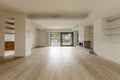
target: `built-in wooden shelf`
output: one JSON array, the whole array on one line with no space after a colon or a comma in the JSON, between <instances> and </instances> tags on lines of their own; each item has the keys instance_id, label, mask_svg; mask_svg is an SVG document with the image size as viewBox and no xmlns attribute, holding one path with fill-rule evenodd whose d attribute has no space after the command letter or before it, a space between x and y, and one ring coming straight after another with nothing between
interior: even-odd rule
<instances>
[{"instance_id":1,"label":"built-in wooden shelf","mask_svg":"<svg viewBox=\"0 0 120 80\"><path fill-rule=\"evenodd\" d=\"M15 25L5 24L5 27L15 28Z\"/></svg>"},{"instance_id":2,"label":"built-in wooden shelf","mask_svg":"<svg viewBox=\"0 0 120 80\"><path fill-rule=\"evenodd\" d=\"M120 35L120 30L119 32L120 28L120 24L118 23L116 24L115 22L114 25L109 27L110 26L106 26L104 29L105 31L105 35L112 36ZM120 19L120 17L118 17L114 18L116 17L107 19L108 24L111 24L113 20L114 21Z\"/></svg>"},{"instance_id":3,"label":"built-in wooden shelf","mask_svg":"<svg viewBox=\"0 0 120 80\"><path fill-rule=\"evenodd\" d=\"M105 28L107 30L111 29L120 28L120 25L116 25L116 26Z\"/></svg>"},{"instance_id":4,"label":"built-in wooden shelf","mask_svg":"<svg viewBox=\"0 0 120 80\"><path fill-rule=\"evenodd\" d=\"M15 22L4 22L7 24L11 25L15 25Z\"/></svg>"},{"instance_id":5,"label":"built-in wooden shelf","mask_svg":"<svg viewBox=\"0 0 120 80\"><path fill-rule=\"evenodd\" d=\"M6 21L4 22L14 22L15 24L15 19L13 18L8 18L4 20Z\"/></svg>"},{"instance_id":6,"label":"built-in wooden shelf","mask_svg":"<svg viewBox=\"0 0 120 80\"><path fill-rule=\"evenodd\" d=\"M9 32L5 32L5 34L15 34L10 32Z\"/></svg>"},{"instance_id":7,"label":"built-in wooden shelf","mask_svg":"<svg viewBox=\"0 0 120 80\"><path fill-rule=\"evenodd\" d=\"M120 15L116 15L118 16L111 16L105 19L109 22L110 22L120 19Z\"/></svg>"},{"instance_id":8,"label":"built-in wooden shelf","mask_svg":"<svg viewBox=\"0 0 120 80\"><path fill-rule=\"evenodd\" d=\"M15 28L9 27L5 27L5 29L15 30Z\"/></svg>"},{"instance_id":9,"label":"built-in wooden shelf","mask_svg":"<svg viewBox=\"0 0 120 80\"><path fill-rule=\"evenodd\" d=\"M113 32L109 33L106 33L106 35L115 35L120 34L120 32Z\"/></svg>"}]
</instances>

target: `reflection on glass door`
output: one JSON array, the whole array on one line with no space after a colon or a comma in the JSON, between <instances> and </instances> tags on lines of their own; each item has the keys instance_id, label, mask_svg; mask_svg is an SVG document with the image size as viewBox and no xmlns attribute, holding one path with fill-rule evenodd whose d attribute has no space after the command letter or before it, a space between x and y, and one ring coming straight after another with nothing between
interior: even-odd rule
<instances>
[{"instance_id":1,"label":"reflection on glass door","mask_svg":"<svg viewBox=\"0 0 120 80\"><path fill-rule=\"evenodd\" d=\"M61 34L61 46L73 46L73 33L72 32L64 33L66 32L62 33Z\"/></svg>"}]
</instances>

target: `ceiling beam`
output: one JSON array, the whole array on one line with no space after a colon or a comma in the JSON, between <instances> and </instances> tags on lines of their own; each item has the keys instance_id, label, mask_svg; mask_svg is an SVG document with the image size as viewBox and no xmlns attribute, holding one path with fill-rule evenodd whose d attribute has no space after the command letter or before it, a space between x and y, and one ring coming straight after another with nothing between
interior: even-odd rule
<instances>
[{"instance_id":1,"label":"ceiling beam","mask_svg":"<svg viewBox=\"0 0 120 80\"><path fill-rule=\"evenodd\" d=\"M88 12L83 12L85 13L46 13L38 14L28 15L28 18L35 19L50 19L48 18L57 19L83 19L87 17L88 16Z\"/></svg>"}]
</instances>

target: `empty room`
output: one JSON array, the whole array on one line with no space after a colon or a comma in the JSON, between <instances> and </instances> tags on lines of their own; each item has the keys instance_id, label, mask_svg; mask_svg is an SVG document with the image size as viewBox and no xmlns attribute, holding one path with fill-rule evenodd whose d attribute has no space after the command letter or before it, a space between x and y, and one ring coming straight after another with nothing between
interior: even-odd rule
<instances>
[{"instance_id":1,"label":"empty room","mask_svg":"<svg viewBox=\"0 0 120 80\"><path fill-rule=\"evenodd\" d=\"M0 80L120 80L120 0L0 0Z\"/></svg>"}]
</instances>

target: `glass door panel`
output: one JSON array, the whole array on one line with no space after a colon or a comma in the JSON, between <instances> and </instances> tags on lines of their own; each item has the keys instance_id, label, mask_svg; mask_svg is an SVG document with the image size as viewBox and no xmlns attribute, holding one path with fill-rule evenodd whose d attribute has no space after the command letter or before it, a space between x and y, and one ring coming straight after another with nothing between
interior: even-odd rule
<instances>
[{"instance_id":1,"label":"glass door panel","mask_svg":"<svg viewBox=\"0 0 120 80\"><path fill-rule=\"evenodd\" d=\"M51 42L51 46L60 46L60 33L58 32L51 32L50 34Z\"/></svg>"},{"instance_id":2,"label":"glass door panel","mask_svg":"<svg viewBox=\"0 0 120 80\"><path fill-rule=\"evenodd\" d=\"M67 32L69 33L61 33L61 46L73 46L73 33L71 32Z\"/></svg>"}]
</instances>

